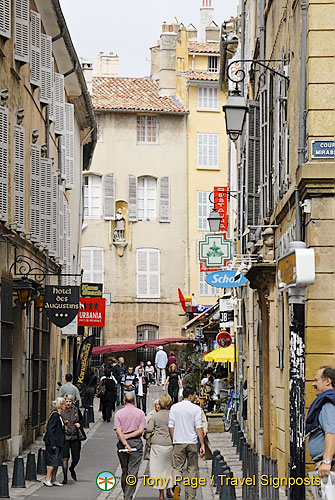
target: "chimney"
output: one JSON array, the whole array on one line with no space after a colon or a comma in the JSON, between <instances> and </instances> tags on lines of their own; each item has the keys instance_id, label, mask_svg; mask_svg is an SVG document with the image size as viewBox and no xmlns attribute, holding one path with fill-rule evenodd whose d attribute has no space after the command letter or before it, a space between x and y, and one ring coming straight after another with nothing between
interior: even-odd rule
<instances>
[{"instance_id":1,"label":"chimney","mask_svg":"<svg viewBox=\"0 0 335 500\"><path fill-rule=\"evenodd\" d=\"M220 29L218 25L213 21L210 25L206 27L206 42L218 42L220 39Z\"/></svg>"},{"instance_id":2,"label":"chimney","mask_svg":"<svg viewBox=\"0 0 335 500\"><path fill-rule=\"evenodd\" d=\"M159 96L174 96L176 93L176 44L178 35L173 30L173 26L171 25L163 24L162 31L160 38L160 66L159 89Z\"/></svg>"},{"instance_id":3,"label":"chimney","mask_svg":"<svg viewBox=\"0 0 335 500\"><path fill-rule=\"evenodd\" d=\"M197 42L197 31L196 27L192 24L190 24L188 28L189 36L188 38L189 42Z\"/></svg>"},{"instance_id":4,"label":"chimney","mask_svg":"<svg viewBox=\"0 0 335 500\"><path fill-rule=\"evenodd\" d=\"M201 31L200 29L201 35L201 43L206 42L206 28L212 23L214 16L214 9L212 6L212 0L202 0L202 8L200 9L201 17Z\"/></svg>"},{"instance_id":5,"label":"chimney","mask_svg":"<svg viewBox=\"0 0 335 500\"><path fill-rule=\"evenodd\" d=\"M109 54L105 54L102 50L98 56L97 72L97 76L102 77L118 77L118 55L111 52Z\"/></svg>"},{"instance_id":6,"label":"chimney","mask_svg":"<svg viewBox=\"0 0 335 500\"><path fill-rule=\"evenodd\" d=\"M92 82L93 68L93 64L88 62L83 62L82 65L82 69L84 77L86 81L87 87L90 94L92 94Z\"/></svg>"}]
</instances>

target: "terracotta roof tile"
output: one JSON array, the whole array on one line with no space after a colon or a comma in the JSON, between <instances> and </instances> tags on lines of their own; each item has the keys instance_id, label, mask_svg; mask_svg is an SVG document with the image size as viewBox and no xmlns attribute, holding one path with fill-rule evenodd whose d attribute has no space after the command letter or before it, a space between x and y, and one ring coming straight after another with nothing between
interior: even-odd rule
<instances>
[{"instance_id":1,"label":"terracotta roof tile","mask_svg":"<svg viewBox=\"0 0 335 500\"><path fill-rule=\"evenodd\" d=\"M208 53L219 54L220 50L220 46L219 42L207 42L203 43L193 42L189 42L188 48L189 52L194 53Z\"/></svg>"},{"instance_id":2,"label":"terracotta roof tile","mask_svg":"<svg viewBox=\"0 0 335 500\"><path fill-rule=\"evenodd\" d=\"M158 93L159 87L157 81L152 80L145 78L98 77L93 77L92 84L92 99L94 110L120 110L137 112L138 111L151 111L161 113L183 114L188 113L186 109L177 99L170 97L160 97Z\"/></svg>"},{"instance_id":3,"label":"terracotta roof tile","mask_svg":"<svg viewBox=\"0 0 335 500\"><path fill-rule=\"evenodd\" d=\"M202 71L189 71L191 72L179 73L180 76L184 76L186 79L191 80L211 81L215 82L215 81L219 82L219 73Z\"/></svg>"}]
</instances>

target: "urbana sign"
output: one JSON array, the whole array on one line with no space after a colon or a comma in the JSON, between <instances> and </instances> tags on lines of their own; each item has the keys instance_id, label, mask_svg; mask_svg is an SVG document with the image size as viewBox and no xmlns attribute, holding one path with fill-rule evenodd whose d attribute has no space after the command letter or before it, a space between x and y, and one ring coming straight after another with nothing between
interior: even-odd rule
<instances>
[{"instance_id":1,"label":"urbana sign","mask_svg":"<svg viewBox=\"0 0 335 500\"><path fill-rule=\"evenodd\" d=\"M229 270L221 270L223 271L212 272L206 276L206 282L210 285L214 287L225 288L230 288L242 286L248 282L247 278L241 273L239 273L239 277L235 280L236 274L237 276L237 271Z\"/></svg>"}]
</instances>

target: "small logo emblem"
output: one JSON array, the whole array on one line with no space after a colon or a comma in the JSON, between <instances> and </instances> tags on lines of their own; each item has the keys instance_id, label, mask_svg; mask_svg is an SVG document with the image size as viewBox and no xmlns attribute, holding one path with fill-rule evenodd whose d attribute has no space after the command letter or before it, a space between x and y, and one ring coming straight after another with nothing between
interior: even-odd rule
<instances>
[{"instance_id":1,"label":"small logo emblem","mask_svg":"<svg viewBox=\"0 0 335 500\"><path fill-rule=\"evenodd\" d=\"M109 491L113 489L115 487L116 483L116 478L114 474L108 471L103 471L97 475L96 480L97 487L103 491Z\"/></svg>"}]
</instances>

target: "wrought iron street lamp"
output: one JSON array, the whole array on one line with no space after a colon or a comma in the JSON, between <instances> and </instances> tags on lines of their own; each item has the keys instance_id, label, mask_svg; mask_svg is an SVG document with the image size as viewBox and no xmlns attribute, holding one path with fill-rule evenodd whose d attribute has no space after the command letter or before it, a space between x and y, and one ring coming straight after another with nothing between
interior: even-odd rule
<instances>
[{"instance_id":1,"label":"wrought iron street lamp","mask_svg":"<svg viewBox=\"0 0 335 500\"><path fill-rule=\"evenodd\" d=\"M214 232L219 232L220 229L221 219L220 215L216 210L214 206L213 208L209 215L207 219L209 226L210 232L216 233Z\"/></svg>"},{"instance_id":2,"label":"wrought iron street lamp","mask_svg":"<svg viewBox=\"0 0 335 500\"><path fill-rule=\"evenodd\" d=\"M247 106L244 98L240 94L239 90L234 90L228 97L227 102L225 106L223 106L223 111L225 112L226 126L227 133L231 140L235 142L242 133L246 117L246 113L248 112L248 106Z\"/></svg>"},{"instance_id":3,"label":"wrought iron street lamp","mask_svg":"<svg viewBox=\"0 0 335 500\"><path fill-rule=\"evenodd\" d=\"M17 293L20 305L21 305L22 309L26 309L32 301L35 295L36 295L36 291L33 285L30 281L23 279L24 280L20 280L15 283L13 288Z\"/></svg>"}]
</instances>

